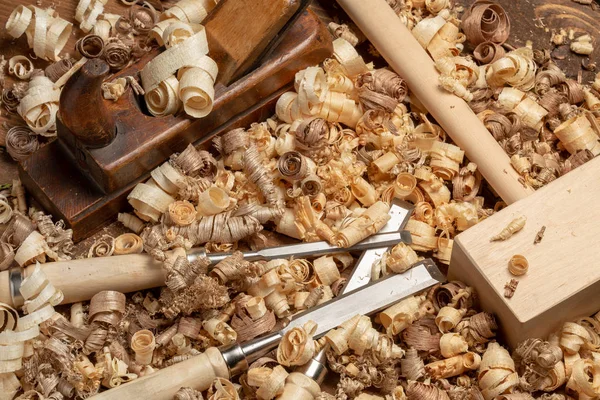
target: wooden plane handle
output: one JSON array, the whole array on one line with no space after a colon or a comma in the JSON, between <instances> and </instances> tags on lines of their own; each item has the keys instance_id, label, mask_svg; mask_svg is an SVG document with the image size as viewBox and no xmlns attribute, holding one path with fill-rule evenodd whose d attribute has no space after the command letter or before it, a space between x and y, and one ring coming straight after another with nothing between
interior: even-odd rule
<instances>
[{"instance_id":1,"label":"wooden plane handle","mask_svg":"<svg viewBox=\"0 0 600 400\"><path fill-rule=\"evenodd\" d=\"M217 5L203 22L206 29L209 45L210 55L217 63L219 67L218 82L228 85L239 77L255 62L272 40L299 9L301 0L223 0Z\"/></svg>"},{"instance_id":2,"label":"wooden plane handle","mask_svg":"<svg viewBox=\"0 0 600 400\"><path fill-rule=\"evenodd\" d=\"M476 163L483 176L503 200L509 204L526 197L534 191L530 188L524 187L519 181L520 177L511 165L510 159L464 100L440 88L438 82L439 75L431 58L397 16L385 0L337 0L342 7L390 65L407 83L410 89L457 145L463 149L470 160Z\"/></svg>"},{"instance_id":3,"label":"wooden plane handle","mask_svg":"<svg viewBox=\"0 0 600 400\"><path fill-rule=\"evenodd\" d=\"M123 399L132 400L172 400L176 392L182 387L190 387L200 391L207 390L217 377L229 379L229 371L221 353L217 348L212 347L207 349L204 353L156 372L99 394L90 398L96 400L119 400Z\"/></svg>"},{"instance_id":4,"label":"wooden plane handle","mask_svg":"<svg viewBox=\"0 0 600 400\"><path fill-rule=\"evenodd\" d=\"M68 80L61 92L59 117L62 122L79 142L88 147L95 148L103 147L111 143L116 137L116 126L113 114L108 111L101 86L110 71L108 64L98 58L87 61L75 75Z\"/></svg>"}]
</instances>

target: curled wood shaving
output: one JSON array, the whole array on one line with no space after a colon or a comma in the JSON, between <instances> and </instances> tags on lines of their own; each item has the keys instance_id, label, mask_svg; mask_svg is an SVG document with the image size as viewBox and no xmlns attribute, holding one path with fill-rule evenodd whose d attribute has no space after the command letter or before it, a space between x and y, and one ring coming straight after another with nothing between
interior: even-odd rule
<instances>
[{"instance_id":1,"label":"curled wood shaving","mask_svg":"<svg viewBox=\"0 0 600 400\"><path fill-rule=\"evenodd\" d=\"M456 331L460 333L467 341L470 347L479 350L483 350L483 346L495 336L495 332L498 327L495 320L494 316L485 312L481 312L470 317L463 319L456 327Z\"/></svg>"},{"instance_id":2,"label":"curled wood shaving","mask_svg":"<svg viewBox=\"0 0 600 400\"><path fill-rule=\"evenodd\" d=\"M102 14L104 10L104 6L107 2L107 0L80 0L76 8L75 13L75 20L80 22L80 29L87 33L91 30L96 23L98 17Z\"/></svg>"},{"instance_id":3,"label":"curled wood shaving","mask_svg":"<svg viewBox=\"0 0 600 400\"><path fill-rule=\"evenodd\" d=\"M65 74L72 68L73 64L70 58L64 58L51 64L44 70L45 75L53 82L56 82Z\"/></svg>"},{"instance_id":4,"label":"curled wood shaving","mask_svg":"<svg viewBox=\"0 0 600 400\"><path fill-rule=\"evenodd\" d=\"M328 25L328 28L331 34L336 38L342 38L348 42L353 46L356 46L359 42L359 40L355 33L345 24L338 24L334 22L330 22Z\"/></svg>"},{"instance_id":5,"label":"curled wood shaving","mask_svg":"<svg viewBox=\"0 0 600 400\"><path fill-rule=\"evenodd\" d=\"M115 249L115 240L112 236L108 235L104 235L95 241L90 248L88 252L88 258L97 257L107 257L112 255Z\"/></svg>"},{"instance_id":6,"label":"curled wood shaving","mask_svg":"<svg viewBox=\"0 0 600 400\"><path fill-rule=\"evenodd\" d=\"M398 243L391 251L388 256L386 260L386 266L392 271L396 273L402 273L408 270L413 265L417 262L419 258L416 252L409 246L403 243Z\"/></svg>"},{"instance_id":7,"label":"curled wood shaving","mask_svg":"<svg viewBox=\"0 0 600 400\"><path fill-rule=\"evenodd\" d=\"M159 299L163 306L163 314L168 315L177 314L181 312L185 315L189 315L200 310L220 308L229 302L229 298L226 287L221 285L214 279L200 273L195 279L193 283L176 294L173 294L173 299L164 300L164 295Z\"/></svg>"},{"instance_id":8,"label":"curled wood shaving","mask_svg":"<svg viewBox=\"0 0 600 400\"><path fill-rule=\"evenodd\" d=\"M477 353L467 352L467 353L459 355L425 365L425 369L429 375L436 379L448 378L461 375L470 370L475 370L480 367L481 358Z\"/></svg>"},{"instance_id":9,"label":"curled wood shaving","mask_svg":"<svg viewBox=\"0 0 600 400\"><path fill-rule=\"evenodd\" d=\"M27 235L20 245L19 249L15 252L15 260L19 265L24 266L37 262L46 262L46 254L49 250L48 246L42 235L38 231L33 231Z\"/></svg>"},{"instance_id":10,"label":"curled wood shaving","mask_svg":"<svg viewBox=\"0 0 600 400\"><path fill-rule=\"evenodd\" d=\"M406 391L406 395L411 399L430 400L448 400L450 399L446 393L446 392L430 384L421 383L421 382L412 381L408 383L408 387Z\"/></svg>"},{"instance_id":11,"label":"curled wood shaving","mask_svg":"<svg viewBox=\"0 0 600 400\"><path fill-rule=\"evenodd\" d=\"M423 316L427 311L427 304L425 304L425 295L420 296L412 296L383 311L379 315L382 324L390 334L394 335L400 333L416 320L419 316Z\"/></svg>"},{"instance_id":12,"label":"curled wood shaving","mask_svg":"<svg viewBox=\"0 0 600 400\"><path fill-rule=\"evenodd\" d=\"M202 22L203 20L214 7L218 1L210 0L206 1L200 0L181 0L161 14L161 20L166 20L170 18L174 18L184 22L198 24Z\"/></svg>"},{"instance_id":13,"label":"curled wood shaving","mask_svg":"<svg viewBox=\"0 0 600 400\"><path fill-rule=\"evenodd\" d=\"M17 112L25 121L30 129L34 132L43 136L55 136L56 122L56 114L58 110L58 106L60 91L51 80L43 75L37 75L32 78L26 93L17 108Z\"/></svg>"},{"instance_id":14,"label":"curled wood shaving","mask_svg":"<svg viewBox=\"0 0 600 400\"><path fill-rule=\"evenodd\" d=\"M581 115L569 119L557 127L554 131L554 133L564 147L569 153L574 154L581 150L589 150L594 156L600 153L600 143L598 137L595 133L590 122L585 116Z\"/></svg>"},{"instance_id":15,"label":"curled wood shaving","mask_svg":"<svg viewBox=\"0 0 600 400\"><path fill-rule=\"evenodd\" d=\"M27 127L23 126L14 126L7 131L5 140L7 152L15 161L20 161L25 159L39 148L40 144L34 132Z\"/></svg>"},{"instance_id":16,"label":"curled wood shaving","mask_svg":"<svg viewBox=\"0 0 600 400\"><path fill-rule=\"evenodd\" d=\"M26 33L28 44L33 50L36 56L43 59L55 61L59 59L58 55L66 44L72 29L72 24L59 17L57 13L52 9L44 10L34 6L24 6L20 5L15 8L11 14L6 24L6 28L9 34L15 38L19 38L24 33Z\"/></svg>"},{"instance_id":17,"label":"curled wood shaving","mask_svg":"<svg viewBox=\"0 0 600 400\"><path fill-rule=\"evenodd\" d=\"M142 95L145 93L133 76L128 76L123 78L118 78L111 82L104 82L102 85L103 95L104 99L117 101L125 92L128 86L131 86L135 94Z\"/></svg>"},{"instance_id":18,"label":"curled wood shaving","mask_svg":"<svg viewBox=\"0 0 600 400\"><path fill-rule=\"evenodd\" d=\"M6 88L2 90L2 96L1 101L5 109L10 113L15 113L19 104L20 100L24 94L20 90L10 89Z\"/></svg>"},{"instance_id":19,"label":"curled wood shaving","mask_svg":"<svg viewBox=\"0 0 600 400\"><path fill-rule=\"evenodd\" d=\"M593 397L599 396L600 388L597 383L599 378L598 364L590 359L582 359L576 361L573 365L571 375L567 383L566 387L571 390L579 394L580 397L584 396Z\"/></svg>"},{"instance_id":20,"label":"curled wood shaving","mask_svg":"<svg viewBox=\"0 0 600 400\"><path fill-rule=\"evenodd\" d=\"M464 31L468 41L475 45L485 42L490 42L498 44L502 44L508 39L510 32L510 21L506 12L498 3L492 1L482 0L478 0L467 10L463 16L461 26Z\"/></svg>"},{"instance_id":21,"label":"curled wood shaving","mask_svg":"<svg viewBox=\"0 0 600 400\"><path fill-rule=\"evenodd\" d=\"M127 67L130 63L132 55L131 52L131 47L126 44L118 38L109 38L105 44L102 53L102 57L110 67L112 71L117 71Z\"/></svg>"},{"instance_id":22,"label":"curled wood shaving","mask_svg":"<svg viewBox=\"0 0 600 400\"><path fill-rule=\"evenodd\" d=\"M501 241L506 240L516 233L523 229L525 225L526 221L526 216L521 216L511 221L499 234L498 234L489 239L492 241Z\"/></svg>"},{"instance_id":23,"label":"curled wood shaving","mask_svg":"<svg viewBox=\"0 0 600 400\"><path fill-rule=\"evenodd\" d=\"M463 353L467 352L469 346L465 338L459 334L455 333L445 333L440 339L440 351L443 357L450 358Z\"/></svg>"},{"instance_id":24,"label":"curled wood shaving","mask_svg":"<svg viewBox=\"0 0 600 400\"><path fill-rule=\"evenodd\" d=\"M174 400L203 400L202 392L199 391L192 388L186 387L182 387L176 392L174 396Z\"/></svg>"},{"instance_id":25,"label":"curled wood shaving","mask_svg":"<svg viewBox=\"0 0 600 400\"><path fill-rule=\"evenodd\" d=\"M181 99L185 112L196 118L204 117L211 111L214 94L214 84L218 69L216 63L205 54L209 51L205 32L203 28L196 33L180 43L169 48L149 62L141 72L142 86L151 100L151 113L158 104L171 104ZM163 98L167 95L156 92L162 84L164 93L165 82L170 76L173 83L169 84L177 98L168 101L159 99ZM162 115L166 115L165 105L156 110ZM168 111L177 111L172 104ZM173 75L178 71L177 78Z\"/></svg>"},{"instance_id":26,"label":"curled wood shaving","mask_svg":"<svg viewBox=\"0 0 600 400\"><path fill-rule=\"evenodd\" d=\"M131 348L135 353L135 357L136 363L143 365L151 364L153 352L156 344L154 334L148 330L140 330L135 333L132 337L131 342Z\"/></svg>"},{"instance_id":27,"label":"curled wood shaving","mask_svg":"<svg viewBox=\"0 0 600 400\"><path fill-rule=\"evenodd\" d=\"M504 56L506 52L503 47L499 44L491 42L483 42L478 44L474 50L473 55L476 60L482 64L491 64L500 59Z\"/></svg>"},{"instance_id":28,"label":"curled wood shaving","mask_svg":"<svg viewBox=\"0 0 600 400\"><path fill-rule=\"evenodd\" d=\"M129 20L132 27L132 31L134 35L147 35L154 26L158 20L159 14L149 3L146 3L145 6L141 6L133 5L129 10Z\"/></svg>"},{"instance_id":29,"label":"curled wood shaving","mask_svg":"<svg viewBox=\"0 0 600 400\"><path fill-rule=\"evenodd\" d=\"M33 72L34 68L33 63L27 57L20 55L11 57L8 62L8 70L9 74L14 75L19 79L25 80L29 78Z\"/></svg>"},{"instance_id":30,"label":"curled wood shaving","mask_svg":"<svg viewBox=\"0 0 600 400\"><path fill-rule=\"evenodd\" d=\"M240 398L236 388L233 383L226 379L222 378L216 378L212 385L208 390L207 394L208 396L208 400L239 400Z\"/></svg>"},{"instance_id":31,"label":"curled wood shaving","mask_svg":"<svg viewBox=\"0 0 600 400\"><path fill-rule=\"evenodd\" d=\"M412 381L416 381L425 375L425 370L423 360L419 356L417 350L411 347L406 352L405 357L401 361L401 366L402 374L407 380Z\"/></svg>"},{"instance_id":32,"label":"curled wood shaving","mask_svg":"<svg viewBox=\"0 0 600 400\"><path fill-rule=\"evenodd\" d=\"M498 395L507 392L518 384L518 376L515 370L515 365L508 352L498 344L494 342L489 344L482 358L478 373L479 387L485 400L490 400L494 398Z\"/></svg>"},{"instance_id":33,"label":"curled wood shaving","mask_svg":"<svg viewBox=\"0 0 600 400\"><path fill-rule=\"evenodd\" d=\"M114 254L117 255L132 254L141 253L143 250L143 241L138 235L131 233L126 233L121 235L114 239Z\"/></svg>"},{"instance_id":34,"label":"curled wood shaving","mask_svg":"<svg viewBox=\"0 0 600 400\"><path fill-rule=\"evenodd\" d=\"M508 268L510 273L516 276L520 276L526 274L529 266L527 259L521 255L514 255L509 262Z\"/></svg>"},{"instance_id":35,"label":"curled wood shaving","mask_svg":"<svg viewBox=\"0 0 600 400\"><path fill-rule=\"evenodd\" d=\"M313 356L315 352L315 343L311 338L317 327L316 323L309 321L302 327L297 327L286 332L277 349L277 359L279 363L285 366L302 365L309 361Z\"/></svg>"},{"instance_id":36,"label":"curled wood shaving","mask_svg":"<svg viewBox=\"0 0 600 400\"><path fill-rule=\"evenodd\" d=\"M207 331L209 335L223 345L227 345L232 343L236 341L237 337L237 333L226 323L215 318L208 320L203 322L203 328Z\"/></svg>"},{"instance_id":37,"label":"curled wood shaving","mask_svg":"<svg viewBox=\"0 0 600 400\"><path fill-rule=\"evenodd\" d=\"M141 233L141 232L145 225L143 221L135 216L131 214L125 213L118 213L118 221L122 223L125 227L131 230L136 233Z\"/></svg>"},{"instance_id":38,"label":"curled wood shaving","mask_svg":"<svg viewBox=\"0 0 600 400\"><path fill-rule=\"evenodd\" d=\"M530 385L533 390L553 390L557 387L565 383L566 379L564 376L563 353L560 347L538 339L527 339L516 348L513 354L513 358L524 380ZM563 370L561 379L560 374L556 375L554 371L559 371Z\"/></svg>"},{"instance_id":39,"label":"curled wood shaving","mask_svg":"<svg viewBox=\"0 0 600 400\"><path fill-rule=\"evenodd\" d=\"M197 215L196 210L192 204L187 201L175 201L168 206L168 211L169 221L179 226L186 226L190 224L195 220Z\"/></svg>"},{"instance_id":40,"label":"curled wood shaving","mask_svg":"<svg viewBox=\"0 0 600 400\"><path fill-rule=\"evenodd\" d=\"M380 200L368 208L361 216L357 218L347 226L339 231L336 235L336 244L341 247L350 247L367 237L379 231L390 218L388 212L390 206Z\"/></svg>"},{"instance_id":41,"label":"curled wood shaving","mask_svg":"<svg viewBox=\"0 0 600 400\"><path fill-rule=\"evenodd\" d=\"M98 35L89 34L80 39L76 42L75 49L84 57L90 59L101 57L103 55L105 46L104 40Z\"/></svg>"},{"instance_id":42,"label":"curled wood shaving","mask_svg":"<svg viewBox=\"0 0 600 400\"><path fill-rule=\"evenodd\" d=\"M238 341L242 342L248 340L252 339L262 334L270 331L276 325L276 319L274 313L271 311L267 311L260 317L256 319L250 317L249 312L244 309L243 306L236 305L236 314L232 317L231 326L236 332L238 336ZM249 301L245 301L244 306Z\"/></svg>"}]
</instances>

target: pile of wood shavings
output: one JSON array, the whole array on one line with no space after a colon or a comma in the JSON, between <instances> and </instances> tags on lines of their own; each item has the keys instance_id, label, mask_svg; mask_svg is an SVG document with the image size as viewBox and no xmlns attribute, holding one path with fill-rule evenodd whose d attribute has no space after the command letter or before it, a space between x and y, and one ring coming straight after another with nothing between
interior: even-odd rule
<instances>
[{"instance_id":1,"label":"pile of wood shavings","mask_svg":"<svg viewBox=\"0 0 600 400\"><path fill-rule=\"evenodd\" d=\"M25 361L24 388L29 392L21 398L87 396L183 360L209 346L245 338L243 327L267 315L287 316L335 292L348 261L329 259L303 264L301 260L278 260L274 263L247 263L237 254L208 273L206 261L187 263L184 249L203 243L216 252L238 248L241 239L256 247L275 244L266 233L273 230L295 238L309 241L321 239L348 246L358 237L352 232L381 224L382 211L394 197L409 200L417 206L409 227L415 241L412 246L398 245L379 264L374 276L403 271L424 252L434 252L441 262L448 262L453 236L491 214L478 195L481 183L474 164L465 161L459 148L444 142L445 132L427 119L426 111L411 103L401 78L386 70L373 70L343 41L336 41L336 58L297 74L296 91L281 97L277 117L246 130L233 131L216 140L217 155L189 148L152 173L154 178L129 197L137 215L122 214L119 219L144 239L145 250L163 262L168 274L167 287L156 297L150 292L136 294L128 300L120 292L100 292L89 305L73 304L69 318L54 313L43 325L32 356ZM496 324L490 315L473 310L473 291L456 281L431 290L426 296L413 296L379 315L381 329L367 317L357 318L329 333L326 341L332 344L347 340L349 350L328 353L330 369L341 375L335 397L354 398L366 389L397 399L531 398L526 392L559 388L570 374L570 390L588 395L583 371L595 368L587 361L562 380L557 347L529 346L511 360L507 351L492 341ZM208 398L273 398L278 390L267 390L267 382L286 372L280 365L297 365L322 346L324 341L313 343L310 338L313 327L306 325L298 335L303 338L303 352L291 351L285 342L279 349L277 360L255 366L235 384L218 379L207 392ZM402 8L404 19L414 24L444 12L449 3L434 1ZM563 336L571 339L576 331L585 343L595 343L595 336L568 325ZM90 256L107 255L112 247L108 239L90 252ZM360 325L374 339L369 348L362 338L351 339ZM586 346L575 349L565 340L565 354L582 353L594 359ZM19 387L12 375L2 373L3 387ZM193 390L183 389L175 398L201 398ZM546 394L541 398L564 399L562 394ZM308 271L309 280L298 282L304 274L297 270ZM255 282L255 293L244 293ZM550 354L540 364L538 354ZM236 317L242 322L239 328L233 323ZM197 290L211 295L198 297ZM318 398L331 398L323 392Z\"/></svg>"},{"instance_id":2,"label":"pile of wood shavings","mask_svg":"<svg viewBox=\"0 0 600 400\"><path fill-rule=\"evenodd\" d=\"M510 19L501 6L493 2L480 0L475 2L464 14L461 21L449 10L440 10L435 18L420 20L420 12L411 7L397 7L396 11L436 62L436 66L441 73L440 86L466 100L511 159L512 166L522 177L522 183L537 189L588 161L600 153L600 78L587 85L568 77L554 64L548 50L525 47L515 49L505 44L509 37ZM571 49L581 54L591 54L591 39L589 35L578 38L572 37ZM566 33L559 37L555 35L555 44L565 40Z\"/></svg>"}]
</instances>

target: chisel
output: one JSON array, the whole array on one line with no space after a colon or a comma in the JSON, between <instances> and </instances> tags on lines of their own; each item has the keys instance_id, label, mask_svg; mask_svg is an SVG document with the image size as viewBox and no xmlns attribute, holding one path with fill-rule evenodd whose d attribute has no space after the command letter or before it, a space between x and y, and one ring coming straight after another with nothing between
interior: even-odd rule
<instances>
[{"instance_id":1,"label":"chisel","mask_svg":"<svg viewBox=\"0 0 600 400\"><path fill-rule=\"evenodd\" d=\"M322 336L331 329L336 327L356 315L367 315L382 310L407 297L422 291L443 280L443 276L431 259L419 262L411 269L402 274L393 275L331 300L298 315L285 327L281 330L242 344L235 344L219 348L209 348L202 354L144 377L135 380L97 395L92 399L101 400L114 399L171 400L180 387L190 387L202 391L208 389L216 377L220 377L228 379L241 373L247 369L249 364L276 348L285 333L293 328L302 326L309 321L315 321L318 325L315 335L315 339Z\"/></svg>"},{"instance_id":2,"label":"chisel","mask_svg":"<svg viewBox=\"0 0 600 400\"><path fill-rule=\"evenodd\" d=\"M88 300L100 291L111 290L127 293L165 285L165 272L161 263L156 261L148 254L131 254L116 256L84 259L41 264L42 269L50 282L64 293L63 304ZM410 234L406 232L390 232L371 236L350 248L339 248L322 241L318 242L294 244L264 249L256 252L244 252L244 260L253 261L262 259L316 257L321 255L352 251L363 251L368 249L392 246L400 241L410 242ZM0 301L15 307L21 306L23 302L19 289L23 279L31 274L35 266L31 265L25 268L17 267L0 272ZM201 256L206 255L214 265L232 253L224 253L206 254L202 248L188 250L187 256L190 262Z\"/></svg>"}]
</instances>

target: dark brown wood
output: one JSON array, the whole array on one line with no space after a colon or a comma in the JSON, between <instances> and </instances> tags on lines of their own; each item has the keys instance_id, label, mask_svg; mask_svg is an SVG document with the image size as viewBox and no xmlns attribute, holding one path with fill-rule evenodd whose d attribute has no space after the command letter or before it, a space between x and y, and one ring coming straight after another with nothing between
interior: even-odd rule
<instances>
[{"instance_id":1,"label":"dark brown wood","mask_svg":"<svg viewBox=\"0 0 600 400\"><path fill-rule=\"evenodd\" d=\"M210 52L210 56L217 62L219 69L218 82L223 84L228 85L240 76L247 68L253 64L271 41L300 7L300 0L228 0L219 2L209 15L203 22L206 29Z\"/></svg>"},{"instance_id":2,"label":"dark brown wood","mask_svg":"<svg viewBox=\"0 0 600 400\"><path fill-rule=\"evenodd\" d=\"M60 100L59 118L65 126L82 145L92 148L104 147L112 142L116 135L116 127L114 117L106 107L106 101L102 95L101 85L110 71L108 64L99 58L88 61L66 84L62 90Z\"/></svg>"},{"instance_id":3,"label":"dark brown wood","mask_svg":"<svg viewBox=\"0 0 600 400\"><path fill-rule=\"evenodd\" d=\"M79 159L86 173L107 193L121 188L140 176L156 167L172 153L183 150L188 143L195 142L227 121L276 91L292 80L297 71L308 66L317 64L332 53L331 38L325 27L311 11L306 11L294 25L278 47L276 52L260 67L228 87L217 83L213 111L204 119L192 119L183 114L158 118L144 114L138 98L130 91L116 102L106 102L109 112L116 116L118 133L114 141L106 147L94 149L84 148L78 145L75 137L59 125L60 135L75 158ZM150 57L148 57L118 75L135 75L137 71Z\"/></svg>"},{"instance_id":4,"label":"dark brown wood","mask_svg":"<svg viewBox=\"0 0 600 400\"><path fill-rule=\"evenodd\" d=\"M317 64L332 53L331 38L316 16L308 10L296 23L264 65L238 81L229 87L218 85L215 109L206 119L194 120L182 116L155 118L142 113L134 96L130 91L118 101L106 103L110 112L117 116L118 133L116 139L107 147L96 149L89 149L76 145L74 138L59 121L61 139L46 146L21 163L20 175L29 192L33 194L43 207L74 230L74 240L81 240L111 221L116 213L127 208L126 196L136 183L148 178L150 171L169 157L172 153L183 150L189 143L202 144L218 133L272 116L275 102L281 93L292 88L290 83L298 70ZM94 184L96 180L90 167L91 161L103 166L115 177L126 175L117 189L104 192L102 186Z\"/></svg>"}]
</instances>

